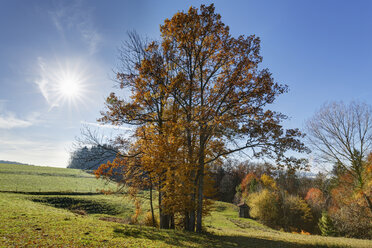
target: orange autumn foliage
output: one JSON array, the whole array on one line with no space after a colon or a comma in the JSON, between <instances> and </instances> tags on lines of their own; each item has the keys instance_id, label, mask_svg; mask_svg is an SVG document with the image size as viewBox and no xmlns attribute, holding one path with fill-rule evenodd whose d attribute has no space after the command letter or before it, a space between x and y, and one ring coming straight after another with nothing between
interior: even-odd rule
<instances>
[{"instance_id":1,"label":"orange autumn foliage","mask_svg":"<svg viewBox=\"0 0 372 248\"><path fill-rule=\"evenodd\" d=\"M354 190L354 180L353 176L348 173L339 176L338 183L337 187L335 187L331 190L332 202L331 207L330 205L330 210L335 211L336 211L343 205L351 205L349 204L356 200L353 198Z\"/></svg>"},{"instance_id":2,"label":"orange autumn foliage","mask_svg":"<svg viewBox=\"0 0 372 248\"><path fill-rule=\"evenodd\" d=\"M248 190L249 187L252 181L255 180L258 182L259 181L258 177L253 173L251 172L247 174L243 179L241 183L241 191L243 192L247 190Z\"/></svg>"},{"instance_id":3,"label":"orange autumn foliage","mask_svg":"<svg viewBox=\"0 0 372 248\"><path fill-rule=\"evenodd\" d=\"M306 152L307 148L300 140L304 135L297 129L284 130L280 123L287 118L282 114L267 108L280 94L287 92L287 86L276 83L268 69L260 69L260 39L253 35L233 37L212 4L210 6L190 7L187 12L177 12L171 19L166 19L160 27L161 38L159 42L142 43L137 36L131 36L131 43L127 46L123 57L124 71L116 73L120 88L129 90L131 94L130 98L121 98L117 93L111 93L106 100L106 108L99 121L113 125L131 125L135 127L134 141L128 152L112 163L105 164L97 171L97 175L116 173L111 167L124 165L124 173L134 186L143 178L158 191L160 227L167 228L174 224L174 218L179 216L186 230L201 232L203 216L208 213L208 200L212 194L209 166L235 152L250 149L257 158L265 156L275 158L279 166L294 169L307 167L304 160L286 156L286 151ZM236 139L245 141L237 143Z\"/></svg>"},{"instance_id":4,"label":"orange autumn foliage","mask_svg":"<svg viewBox=\"0 0 372 248\"><path fill-rule=\"evenodd\" d=\"M305 197L305 200L313 206L319 206L317 207L323 206L321 205L325 203L325 199L323 193L320 189L316 188L310 188L307 193Z\"/></svg>"}]
</instances>

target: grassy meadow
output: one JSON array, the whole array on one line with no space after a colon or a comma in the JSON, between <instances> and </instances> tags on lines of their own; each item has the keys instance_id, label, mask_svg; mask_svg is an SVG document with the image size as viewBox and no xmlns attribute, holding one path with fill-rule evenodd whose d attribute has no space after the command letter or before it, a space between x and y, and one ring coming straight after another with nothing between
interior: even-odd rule
<instances>
[{"instance_id":1,"label":"grassy meadow","mask_svg":"<svg viewBox=\"0 0 372 248\"><path fill-rule=\"evenodd\" d=\"M107 190L110 189L115 189L115 185L109 184L102 180L98 180L92 175L80 170L72 169L48 167L24 165L12 164L0 164L0 191L29 192L87 192L95 193L103 189Z\"/></svg>"},{"instance_id":2,"label":"grassy meadow","mask_svg":"<svg viewBox=\"0 0 372 248\"><path fill-rule=\"evenodd\" d=\"M237 207L231 204L216 201L211 215L206 217L204 222L205 234L190 233L179 230L161 230L141 224L145 214L148 210L147 197L147 192L142 193L143 210L138 225L129 225L129 220L134 212L134 204L124 195L86 194L94 193L103 188L116 188L114 184L107 184L80 170L66 169L20 165L0 164L0 247L168 247L312 247L372 247L372 241L342 238L335 238L287 233L271 229L251 219L242 219L237 217L238 213Z\"/></svg>"}]
</instances>

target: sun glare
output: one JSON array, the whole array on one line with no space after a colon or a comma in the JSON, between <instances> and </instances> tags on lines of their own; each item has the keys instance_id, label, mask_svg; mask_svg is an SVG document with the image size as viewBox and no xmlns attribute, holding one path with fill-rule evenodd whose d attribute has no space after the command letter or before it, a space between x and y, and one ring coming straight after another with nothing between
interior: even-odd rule
<instances>
[{"instance_id":1,"label":"sun glare","mask_svg":"<svg viewBox=\"0 0 372 248\"><path fill-rule=\"evenodd\" d=\"M49 61L44 60L43 58L39 58L38 63L40 71L40 78L37 83L42 93L51 108L64 106L73 107L76 109L80 109L82 107L88 107L88 102L90 102L90 98L92 91L92 84L87 81L91 81L92 69L88 62L83 59L75 58L58 59Z\"/></svg>"},{"instance_id":2,"label":"sun glare","mask_svg":"<svg viewBox=\"0 0 372 248\"><path fill-rule=\"evenodd\" d=\"M80 108L81 104L85 104L87 98L88 90L87 86L88 74L86 68L82 66L82 62L70 60L64 61L59 61L55 64L51 64L49 73L47 78L51 85L53 85L50 92L50 101L52 102L52 106L61 106L66 104L71 107L72 106Z\"/></svg>"},{"instance_id":3,"label":"sun glare","mask_svg":"<svg viewBox=\"0 0 372 248\"><path fill-rule=\"evenodd\" d=\"M79 79L75 76L74 78L74 75L68 75L66 76L61 78L61 79L59 82L59 92L63 97L72 98L78 97L80 93L80 84Z\"/></svg>"}]
</instances>

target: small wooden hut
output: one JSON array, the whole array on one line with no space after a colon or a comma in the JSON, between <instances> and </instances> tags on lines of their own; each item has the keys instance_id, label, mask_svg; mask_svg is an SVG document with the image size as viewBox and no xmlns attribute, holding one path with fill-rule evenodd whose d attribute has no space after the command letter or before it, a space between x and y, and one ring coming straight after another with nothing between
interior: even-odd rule
<instances>
[{"instance_id":1,"label":"small wooden hut","mask_svg":"<svg viewBox=\"0 0 372 248\"><path fill-rule=\"evenodd\" d=\"M239 217L242 218L250 218L249 212L250 208L245 202L243 203L238 204L239 210Z\"/></svg>"}]
</instances>

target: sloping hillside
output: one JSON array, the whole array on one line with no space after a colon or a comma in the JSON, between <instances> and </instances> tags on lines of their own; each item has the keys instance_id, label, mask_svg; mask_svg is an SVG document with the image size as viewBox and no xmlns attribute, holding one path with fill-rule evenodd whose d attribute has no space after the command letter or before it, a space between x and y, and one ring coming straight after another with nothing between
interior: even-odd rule
<instances>
[{"instance_id":1,"label":"sloping hillside","mask_svg":"<svg viewBox=\"0 0 372 248\"><path fill-rule=\"evenodd\" d=\"M127 247L288 247L372 247L372 241L341 238L332 238L308 235L292 234L273 230L250 219L242 219L237 217L237 208L231 204L219 202L214 202L214 210L204 221L206 233L200 235L179 230L161 230L139 224L135 225L127 224L134 211L134 207L130 200L123 195L87 195L82 192L91 188L98 188L106 185L87 174L77 170L27 166L0 165L0 189L13 191L15 185L20 185L23 181L26 186L19 186L18 191L24 190L23 194L15 193L0 193L0 247L7 247L17 246L22 247L35 247L39 246L60 247ZM147 210L147 193L143 192L141 196L143 207L139 222L141 222ZM76 188L76 194L70 194L71 184ZM58 190L58 194L50 195L50 192Z\"/></svg>"},{"instance_id":2,"label":"sloping hillside","mask_svg":"<svg viewBox=\"0 0 372 248\"><path fill-rule=\"evenodd\" d=\"M103 181L95 179L93 175L87 173L81 170L61 168L48 167L24 165L12 164L0 164L0 191L29 192L90 192L95 193L97 190L113 188L116 186L112 184L108 185Z\"/></svg>"}]
</instances>

